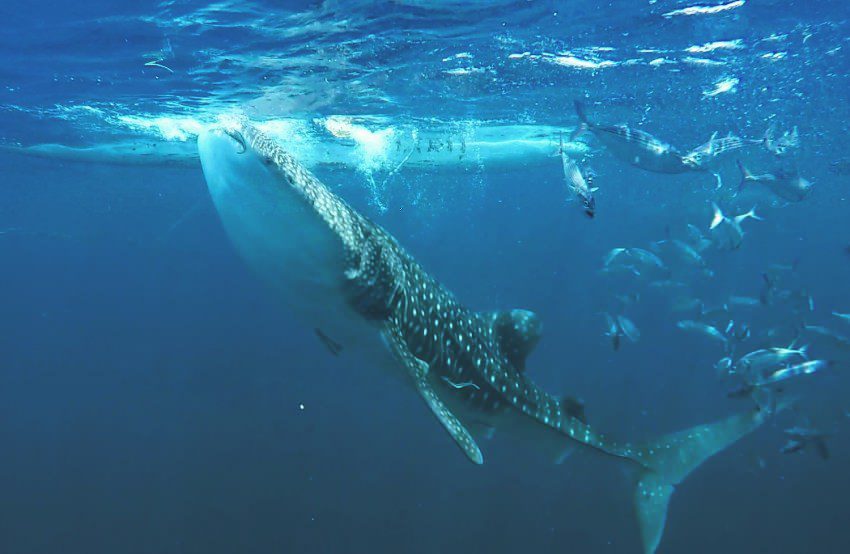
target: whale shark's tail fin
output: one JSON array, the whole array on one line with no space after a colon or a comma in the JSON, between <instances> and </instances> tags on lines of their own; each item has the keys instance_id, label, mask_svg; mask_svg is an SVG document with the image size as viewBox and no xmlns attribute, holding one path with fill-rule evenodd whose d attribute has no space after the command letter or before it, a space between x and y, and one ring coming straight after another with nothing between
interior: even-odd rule
<instances>
[{"instance_id":1,"label":"whale shark's tail fin","mask_svg":"<svg viewBox=\"0 0 850 554\"><path fill-rule=\"evenodd\" d=\"M756 429L767 419L771 411L765 406L751 412L738 414L717 422L697 426L665 436L638 449L634 459L643 467L639 473L634 499L644 553L654 554L662 538L669 502L675 487L705 461Z\"/></svg>"}]
</instances>

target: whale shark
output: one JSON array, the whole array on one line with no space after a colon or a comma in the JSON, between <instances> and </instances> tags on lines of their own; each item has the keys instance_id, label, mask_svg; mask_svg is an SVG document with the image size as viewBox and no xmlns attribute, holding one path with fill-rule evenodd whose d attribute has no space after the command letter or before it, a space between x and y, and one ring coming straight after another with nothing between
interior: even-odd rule
<instances>
[{"instance_id":1,"label":"whale shark","mask_svg":"<svg viewBox=\"0 0 850 554\"><path fill-rule=\"evenodd\" d=\"M491 433L513 437L559 462L576 449L619 460L635 471L633 499L644 554L654 553L660 544L673 489L702 463L759 427L775 411L769 402L758 402L754 409L642 443L618 440L591 425L575 400L548 393L532 380L526 359L542 336L540 318L530 310L478 312L466 307L407 252L389 232L353 208L321 182L281 144L255 128L247 119L237 118L217 128L207 130L198 137L199 156L209 192L225 231L238 252L301 322L312 327L334 355L347 355L396 378L414 399L416 394L471 463L484 463L480 441Z\"/></svg>"}]
</instances>

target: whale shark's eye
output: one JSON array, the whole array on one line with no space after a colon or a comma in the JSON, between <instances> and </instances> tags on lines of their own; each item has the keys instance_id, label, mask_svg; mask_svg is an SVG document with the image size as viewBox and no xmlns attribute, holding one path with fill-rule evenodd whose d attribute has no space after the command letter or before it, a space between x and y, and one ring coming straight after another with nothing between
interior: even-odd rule
<instances>
[{"instance_id":1,"label":"whale shark's eye","mask_svg":"<svg viewBox=\"0 0 850 554\"><path fill-rule=\"evenodd\" d=\"M243 136L240 132L233 130L225 130L225 133L233 139L240 145L241 149L237 153L241 154L245 152L247 148L245 140Z\"/></svg>"}]
</instances>

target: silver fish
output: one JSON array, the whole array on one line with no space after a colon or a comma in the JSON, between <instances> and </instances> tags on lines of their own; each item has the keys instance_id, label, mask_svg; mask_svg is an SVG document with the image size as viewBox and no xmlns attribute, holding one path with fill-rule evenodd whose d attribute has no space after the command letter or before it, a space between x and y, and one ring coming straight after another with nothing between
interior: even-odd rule
<instances>
[{"instance_id":1,"label":"silver fish","mask_svg":"<svg viewBox=\"0 0 850 554\"><path fill-rule=\"evenodd\" d=\"M634 343L640 339L640 332L635 324L629 319L622 315L612 316L605 312L606 324L607 329L605 335L612 339L612 346L614 350L618 350L621 344L621 337L625 337Z\"/></svg>"},{"instance_id":2,"label":"silver fish","mask_svg":"<svg viewBox=\"0 0 850 554\"><path fill-rule=\"evenodd\" d=\"M754 208L747 212L736 216L732 218L725 216L717 204L712 203L714 214L712 221L709 228L712 234L715 244L718 248L730 250L734 250L739 249L743 241L744 233L741 225L745 220L750 218L761 221L763 219L757 215Z\"/></svg>"},{"instance_id":3,"label":"silver fish","mask_svg":"<svg viewBox=\"0 0 850 554\"><path fill-rule=\"evenodd\" d=\"M760 140L746 139L733 135L731 132L724 137L718 137L716 131L707 142L695 148L683 156L684 162L695 167L706 168L714 164L720 156L729 152L735 151L749 145L758 144L764 142Z\"/></svg>"},{"instance_id":4,"label":"silver fish","mask_svg":"<svg viewBox=\"0 0 850 554\"><path fill-rule=\"evenodd\" d=\"M727 356L717 361L714 365L714 369L720 374L724 374L729 373L733 369L734 363L731 357Z\"/></svg>"},{"instance_id":5,"label":"silver fish","mask_svg":"<svg viewBox=\"0 0 850 554\"><path fill-rule=\"evenodd\" d=\"M623 335L632 342L637 342L640 338L640 332L636 325L629 319L621 315L617 315L617 324Z\"/></svg>"},{"instance_id":6,"label":"silver fish","mask_svg":"<svg viewBox=\"0 0 850 554\"><path fill-rule=\"evenodd\" d=\"M670 292L677 291L687 290L690 286L688 284L683 282L672 280L660 280L658 281L654 281L649 284L650 287L661 290L672 291Z\"/></svg>"},{"instance_id":7,"label":"silver fish","mask_svg":"<svg viewBox=\"0 0 850 554\"><path fill-rule=\"evenodd\" d=\"M624 268L627 268L637 275L642 275L646 273L655 274L669 274L669 270L661 259L655 254L647 250L640 248L613 248L606 256L604 260L604 269L608 272Z\"/></svg>"},{"instance_id":8,"label":"silver fish","mask_svg":"<svg viewBox=\"0 0 850 554\"><path fill-rule=\"evenodd\" d=\"M612 343L612 347L615 351L619 349L620 345L620 340L621 334L616 319L606 312L604 315L606 319L606 325L607 329L605 335L611 339Z\"/></svg>"},{"instance_id":9,"label":"silver fish","mask_svg":"<svg viewBox=\"0 0 850 554\"><path fill-rule=\"evenodd\" d=\"M728 304L732 305L752 307L761 305L761 301L755 298L743 296L733 296L735 295L729 297Z\"/></svg>"},{"instance_id":10,"label":"silver fish","mask_svg":"<svg viewBox=\"0 0 850 554\"><path fill-rule=\"evenodd\" d=\"M620 302L625 306L631 305L635 304L639 302L641 297L640 293L635 292L633 293L623 294L619 294L615 295L616 299Z\"/></svg>"},{"instance_id":11,"label":"silver fish","mask_svg":"<svg viewBox=\"0 0 850 554\"><path fill-rule=\"evenodd\" d=\"M675 312L681 312L693 310L701 311L703 305L702 301L696 298L692 298L687 296L678 296L672 302L671 309Z\"/></svg>"},{"instance_id":12,"label":"silver fish","mask_svg":"<svg viewBox=\"0 0 850 554\"><path fill-rule=\"evenodd\" d=\"M652 172L668 174L678 174L702 169L685 163L682 156L676 148L643 131L631 128L625 125L600 125L590 122L587 117L582 103L577 100L573 103L581 123L572 136L573 140L584 131L591 131L606 147L614 156L636 167Z\"/></svg>"},{"instance_id":13,"label":"silver fish","mask_svg":"<svg viewBox=\"0 0 850 554\"><path fill-rule=\"evenodd\" d=\"M834 316L845 321L846 322L850 323L850 313L841 313L833 311L832 314Z\"/></svg>"},{"instance_id":14,"label":"silver fish","mask_svg":"<svg viewBox=\"0 0 850 554\"><path fill-rule=\"evenodd\" d=\"M564 149L562 137L560 137L560 143L559 152L563 167L564 174L567 186L572 193L579 199L586 215L591 218L595 218L595 200L593 193L598 189L592 188L576 163L572 159L568 157Z\"/></svg>"},{"instance_id":15,"label":"silver fish","mask_svg":"<svg viewBox=\"0 0 850 554\"><path fill-rule=\"evenodd\" d=\"M739 192L744 189L745 185L749 183L763 185L767 188L776 196L789 202L799 202L806 199L810 194L814 184L795 172L780 171L776 173L754 174L747 169L739 159L737 164L741 174L741 179L738 190Z\"/></svg>"},{"instance_id":16,"label":"silver fish","mask_svg":"<svg viewBox=\"0 0 850 554\"><path fill-rule=\"evenodd\" d=\"M768 127L763 140L764 147L770 152L777 156L782 156L791 150L799 148L800 144L799 132L795 125L791 131L786 131L779 137L776 136L776 126L774 122Z\"/></svg>"},{"instance_id":17,"label":"silver fish","mask_svg":"<svg viewBox=\"0 0 850 554\"><path fill-rule=\"evenodd\" d=\"M796 377L813 374L819 371L832 366L833 362L822 360L811 360L783 368L771 373L762 380L753 384L761 386L773 384Z\"/></svg>"},{"instance_id":18,"label":"silver fish","mask_svg":"<svg viewBox=\"0 0 850 554\"><path fill-rule=\"evenodd\" d=\"M803 330L812 334L818 335L827 339L828 343L832 346L842 351L850 350L850 338L849 338L823 326L811 325L804 325Z\"/></svg>"},{"instance_id":19,"label":"silver fish","mask_svg":"<svg viewBox=\"0 0 850 554\"><path fill-rule=\"evenodd\" d=\"M681 320L676 324L679 329L697 332L704 335L722 342L725 344L728 339L724 334L715 327L704 323L692 320Z\"/></svg>"},{"instance_id":20,"label":"silver fish","mask_svg":"<svg viewBox=\"0 0 850 554\"><path fill-rule=\"evenodd\" d=\"M673 239L671 243L679 255L680 259L689 264L696 267L705 268L707 265L705 260L699 252L692 246L678 239Z\"/></svg>"},{"instance_id":21,"label":"silver fish","mask_svg":"<svg viewBox=\"0 0 850 554\"><path fill-rule=\"evenodd\" d=\"M704 237L702 231L696 226L689 223L687 226L687 242L697 251L701 253L711 246L712 241Z\"/></svg>"},{"instance_id":22,"label":"silver fish","mask_svg":"<svg viewBox=\"0 0 850 554\"><path fill-rule=\"evenodd\" d=\"M769 348L757 350L749 353L742 357L734 364L736 372L748 375L757 374L762 374L763 372L791 362L796 358L800 361L805 361L809 359L807 353L808 345L801 348L795 349L791 347L787 348Z\"/></svg>"},{"instance_id":23,"label":"silver fish","mask_svg":"<svg viewBox=\"0 0 850 554\"><path fill-rule=\"evenodd\" d=\"M812 446L816 449L817 454L824 460L830 459L830 454L826 441L829 434L809 426L799 425L783 430L783 432L790 437L788 441L779 452L787 454L804 451L807 447Z\"/></svg>"}]
</instances>

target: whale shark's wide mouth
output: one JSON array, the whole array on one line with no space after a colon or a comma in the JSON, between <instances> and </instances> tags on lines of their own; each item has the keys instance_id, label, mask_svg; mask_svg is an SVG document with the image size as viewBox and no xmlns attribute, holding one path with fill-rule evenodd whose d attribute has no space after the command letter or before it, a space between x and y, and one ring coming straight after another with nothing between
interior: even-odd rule
<instances>
[{"instance_id":1,"label":"whale shark's wide mouth","mask_svg":"<svg viewBox=\"0 0 850 554\"><path fill-rule=\"evenodd\" d=\"M203 164L203 159L205 155L220 157L240 156L245 154L248 149L244 136L239 130L220 128L215 128L201 133L198 138L198 150Z\"/></svg>"},{"instance_id":2,"label":"whale shark's wide mouth","mask_svg":"<svg viewBox=\"0 0 850 554\"><path fill-rule=\"evenodd\" d=\"M232 129L223 129L220 131L235 141L240 148L236 150L238 154L244 153L247 149L247 145L244 137L240 131Z\"/></svg>"}]
</instances>

